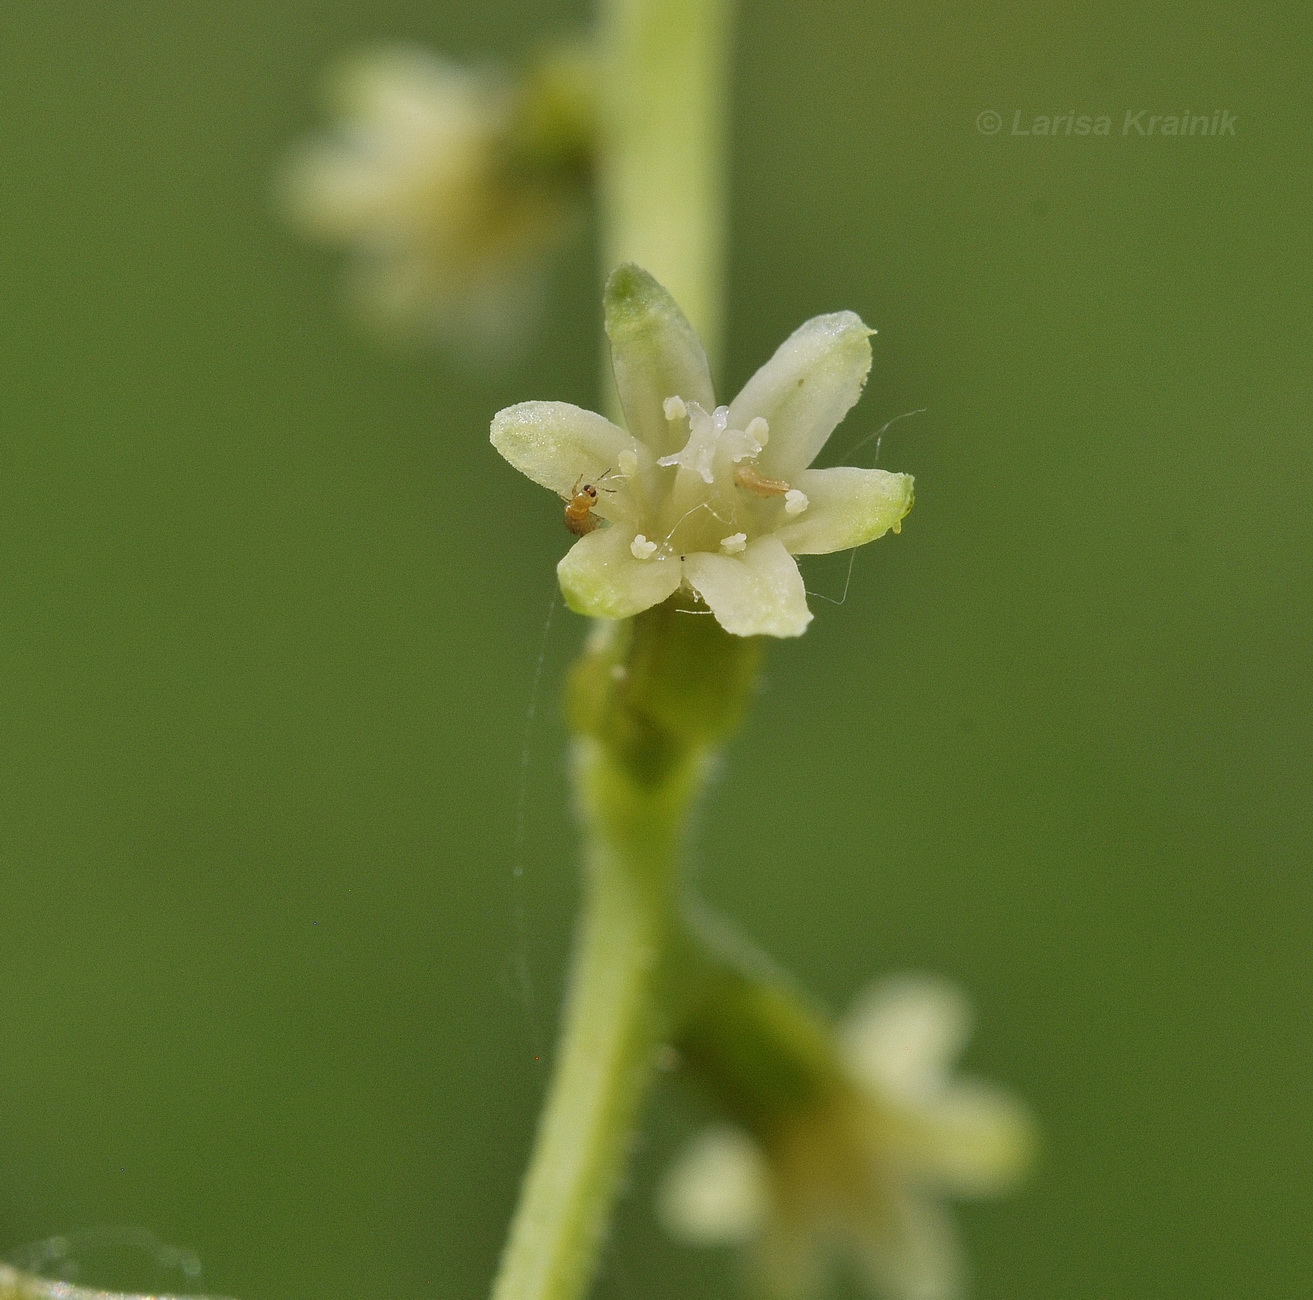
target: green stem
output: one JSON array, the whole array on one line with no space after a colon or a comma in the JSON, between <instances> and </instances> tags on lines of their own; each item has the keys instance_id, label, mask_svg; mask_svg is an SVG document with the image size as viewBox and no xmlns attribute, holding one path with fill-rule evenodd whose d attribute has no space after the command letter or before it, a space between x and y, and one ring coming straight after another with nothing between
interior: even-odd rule
<instances>
[{"instance_id":1,"label":"green stem","mask_svg":"<svg viewBox=\"0 0 1313 1300\"><path fill-rule=\"evenodd\" d=\"M585 902L553 1080L493 1296L494 1300L579 1300L591 1279L657 1050L702 988L702 964L681 920L679 858L685 824L716 747L736 725L756 675L757 641L731 637L714 622L673 600L622 623L599 625L571 680L570 710L575 740L575 781L586 838Z\"/></svg>"},{"instance_id":2,"label":"green stem","mask_svg":"<svg viewBox=\"0 0 1313 1300\"><path fill-rule=\"evenodd\" d=\"M829 1018L789 978L728 924L709 913L698 900L691 900L685 914L691 947L698 953L701 977L695 999L688 1004L671 1037L688 1080L726 1117L769 1147L777 1135L795 1125L800 1116L816 1112L851 1093L851 1083L841 1060Z\"/></svg>"},{"instance_id":3,"label":"green stem","mask_svg":"<svg viewBox=\"0 0 1313 1300\"><path fill-rule=\"evenodd\" d=\"M497 1300L569 1300L585 1293L615 1193L639 1104L661 1033L659 986L664 978L669 940L669 909L617 845L595 844L551 1092L494 1294Z\"/></svg>"},{"instance_id":4,"label":"green stem","mask_svg":"<svg viewBox=\"0 0 1313 1300\"><path fill-rule=\"evenodd\" d=\"M603 106L601 174L603 274L629 260L643 267L667 288L695 327L714 362L719 353L723 326L726 197L728 185L727 128L733 0L603 0L602 36L609 72Z\"/></svg>"}]
</instances>

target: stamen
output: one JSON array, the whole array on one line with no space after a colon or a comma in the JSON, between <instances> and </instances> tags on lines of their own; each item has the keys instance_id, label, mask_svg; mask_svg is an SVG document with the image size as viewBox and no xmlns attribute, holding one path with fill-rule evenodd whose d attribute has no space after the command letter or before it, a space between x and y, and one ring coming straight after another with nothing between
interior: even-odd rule
<instances>
[{"instance_id":1,"label":"stamen","mask_svg":"<svg viewBox=\"0 0 1313 1300\"><path fill-rule=\"evenodd\" d=\"M721 540L720 549L724 555L736 555L741 553L746 549L747 537L745 533L739 532Z\"/></svg>"},{"instance_id":2,"label":"stamen","mask_svg":"<svg viewBox=\"0 0 1313 1300\"><path fill-rule=\"evenodd\" d=\"M794 488L787 491L784 495L784 507L785 513L792 516L800 514L808 508L809 500L805 493L798 489Z\"/></svg>"},{"instance_id":3,"label":"stamen","mask_svg":"<svg viewBox=\"0 0 1313 1300\"><path fill-rule=\"evenodd\" d=\"M680 396L674 395L665 399L663 406L665 416L668 421L673 421L685 418L688 414L686 404Z\"/></svg>"},{"instance_id":4,"label":"stamen","mask_svg":"<svg viewBox=\"0 0 1313 1300\"><path fill-rule=\"evenodd\" d=\"M619 474L626 478L632 478L637 474L638 466L638 460L636 452L632 450L625 450L620 452L617 458L617 466Z\"/></svg>"},{"instance_id":5,"label":"stamen","mask_svg":"<svg viewBox=\"0 0 1313 1300\"><path fill-rule=\"evenodd\" d=\"M763 449L766 445L769 438L769 429L768 422L762 417L758 416L749 421L744 431L757 442Z\"/></svg>"},{"instance_id":6,"label":"stamen","mask_svg":"<svg viewBox=\"0 0 1313 1300\"><path fill-rule=\"evenodd\" d=\"M754 459L746 462L737 464L734 470L733 477L735 484L761 497L786 496L791 489L786 481L768 478L762 475Z\"/></svg>"},{"instance_id":7,"label":"stamen","mask_svg":"<svg viewBox=\"0 0 1313 1300\"><path fill-rule=\"evenodd\" d=\"M644 560L651 558L658 549L657 543L648 539L642 534L637 534L630 545L630 549L635 559Z\"/></svg>"}]
</instances>

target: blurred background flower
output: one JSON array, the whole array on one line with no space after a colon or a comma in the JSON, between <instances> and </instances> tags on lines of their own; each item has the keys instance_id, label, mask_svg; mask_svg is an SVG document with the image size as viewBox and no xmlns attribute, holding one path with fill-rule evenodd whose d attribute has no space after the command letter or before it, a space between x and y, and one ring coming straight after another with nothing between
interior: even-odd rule
<instances>
[{"instance_id":1,"label":"blurred background flower","mask_svg":"<svg viewBox=\"0 0 1313 1300\"><path fill-rule=\"evenodd\" d=\"M752 1243L751 1291L788 1300L820 1294L838 1254L857 1265L870 1293L894 1300L950 1300L965 1293L965 1270L951 1225L938 1202L943 1197L997 1194L1013 1186L1028 1163L1033 1141L1030 1123L1018 1102L1001 1090L972 1079L953 1079L949 1072L968 1037L967 1007L960 993L941 981L911 976L888 980L862 995L841 1028L854 1090L751 1137L731 1127L713 1126L698 1136L666 1174L658 1205L671 1234L699 1244Z\"/></svg>"},{"instance_id":2,"label":"blurred background flower","mask_svg":"<svg viewBox=\"0 0 1313 1300\"><path fill-rule=\"evenodd\" d=\"M345 62L330 83L336 129L306 141L289 157L280 178L281 202L290 220L307 235L351 252L350 285L356 307L375 325L465 346L486 357L521 342L540 314L549 257L579 225L591 169L594 131L592 62L582 46L559 46L535 61L521 80L492 67L466 67L414 46L368 50Z\"/></svg>"}]
</instances>

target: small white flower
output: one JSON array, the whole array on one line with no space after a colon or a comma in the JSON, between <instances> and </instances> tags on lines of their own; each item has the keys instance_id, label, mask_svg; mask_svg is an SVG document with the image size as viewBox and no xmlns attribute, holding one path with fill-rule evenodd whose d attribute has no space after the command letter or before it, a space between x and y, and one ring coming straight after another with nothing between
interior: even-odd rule
<instances>
[{"instance_id":1,"label":"small white flower","mask_svg":"<svg viewBox=\"0 0 1313 1300\"><path fill-rule=\"evenodd\" d=\"M581 484L600 487L593 512L602 526L586 531L557 566L562 592L575 612L607 619L628 618L686 588L698 594L726 630L736 635L798 636L812 619L795 555L828 553L861 545L897 528L912 504L912 477L871 468L809 468L835 427L859 397L871 365L870 330L851 311L816 317L797 329L727 407L716 405L704 349L677 305L650 274L627 265L611 275L606 292L606 321L615 378L629 431L566 402L525 402L498 412L492 423L491 442L508 461L536 482L570 501Z\"/></svg>"},{"instance_id":2,"label":"small white flower","mask_svg":"<svg viewBox=\"0 0 1313 1300\"><path fill-rule=\"evenodd\" d=\"M845 1252L859 1265L873 1293L891 1300L950 1300L963 1294L963 1269L951 1225L938 1202L943 1196L981 1196L1005 1190L1025 1168L1032 1144L1030 1121L1012 1096L972 1079L954 1079L949 1072L969 1033L967 1006L956 990L936 980L905 976L874 987L861 998L843 1026L842 1045L854 1093L755 1140L736 1128L720 1126L705 1131L669 1170L657 1206L671 1233L696 1244L729 1243L752 1244L755 1280L766 1295L790 1298L813 1293L824 1284L833 1255Z\"/></svg>"},{"instance_id":3,"label":"small white flower","mask_svg":"<svg viewBox=\"0 0 1313 1300\"><path fill-rule=\"evenodd\" d=\"M493 70L464 68L418 48L398 47L365 53L346 65L333 87L341 121L335 133L310 139L293 152L281 178L281 198L291 220L313 239L350 246L356 255L354 291L363 312L381 325L431 331L440 337L478 343L500 342L522 328L540 290L545 255L573 224L575 197L549 166L517 167L528 129L525 112L559 113L561 97L551 87L536 99ZM537 70L539 85L564 63Z\"/></svg>"}]
</instances>

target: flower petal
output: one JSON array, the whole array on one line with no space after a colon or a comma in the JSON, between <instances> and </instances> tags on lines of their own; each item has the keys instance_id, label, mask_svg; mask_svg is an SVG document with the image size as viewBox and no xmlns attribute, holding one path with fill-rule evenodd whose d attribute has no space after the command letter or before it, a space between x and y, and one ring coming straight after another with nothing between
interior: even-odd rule
<instances>
[{"instance_id":1,"label":"flower petal","mask_svg":"<svg viewBox=\"0 0 1313 1300\"><path fill-rule=\"evenodd\" d=\"M600 415L564 402L528 401L503 409L494 416L491 427L491 443L508 462L535 482L567 499L579 479L596 479L618 466L622 452L639 452L636 440Z\"/></svg>"},{"instance_id":2,"label":"flower petal","mask_svg":"<svg viewBox=\"0 0 1313 1300\"><path fill-rule=\"evenodd\" d=\"M873 469L838 467L820 470L804 470L792 479L794 487L805 493L809 504L804 512L780 525L774 533L792 554L825 554L866 544L898 525L913 503L912 476Z\"/></svg>"},{"instance_id":3,"label":"flower petal","mask_svg":"<svg viewBox=\"0 0 1313 1300\"><path fill-rule=\"evenodd\" d=\"M681 565L677 558L656 556L640 560L630 550L636 536L634 530L617 524L599 529L580 538L561 560L557 568L558 577L567 605L577 613L597 618L618 619L630 617L667 599L679 586L682 578Z\"/></svg>"},{"instance_id":4,"label":"flower petal","mask_svg":"<svg viewBox=\"0 0 1313 1300\"><path fill-rule=\"evenodd\" d=\"M711 609L720 625L732 634L741 636L764 635L791 637L801 635L813 617L806 604L806 591L795 561L778 539L768 535L750 543L742 554L734 557L702 551L684 556L685 577Z\"/></svg>"},{"instance_id":5,"label":"flower petal","mask_svg":"<svg viewBox=\"0 0 1313 1300\"><path fill-rule=\"evenodd\" d=\"M924 1123L923 1152L926 1172L938 1187L958 1195L977 1196L997 1194L1014 1185L1031 1162L1035 1147L1034 1126L1027 1109L1009 1093L978 1080L964 1079L950 1088L921 1112Z\"/></svg>"},{"instance_id":6,"label":"flower petal","mask_svg":"<svg viewBox=\"0 0 1313 1300\"><path fill-rule=\"evenodd\" d=\"M610 345L614 378L629 430L660 456L679 451L688 437L685 422L666 419L664 403L671 396L698 403L709 412L716 404L706 355L699 338L672 297L649 273L630 263L613 270L604 292L605 325Z\"/></svg>"},{"instance_id":7,"label":"flower petal","mask_svg":"<svg viewBox=\"0 0 1313 1300\"><path fill-rule=\"evenodd\" d=\"M892 1300L955 1300L964 1294L963 1262L953 1226L946 1212L936 1203L912 1194L897 1197L879 1223L862 1243L864 1261L880 1293Z\"/></svg>"},{"instance_id":8,"label":"flower petal","mask_svg":"<svg viewBox=\"0 0 1313 1300\"><path fill-rule=\"evenodd\" d=\"M694 1244L741 1243L760 1233L768 1213L768 1186L764 1159L752 1140L735 1129L716 1125L697 1136L665 1174L658 1192L657 1211L663 1225L672 1236Z\"/></svg>"},{"instance_id":9,"label":"flower petal","mask_svg":"<svg viewBox=\"0 0 1313 1300\"><path fill-rule=\"evenodd\" d=\"M451 122L475 121L481 100L497 82L491 77L453 63L421 47L401 44L366 50L341 64L327 87L334 108L340 113L373 125L413 132L432 125L443 126Z\"/></svg>"},{"instance_id":10,"label":"flower petal","mask_svg":"<svg viewBox=\"0 0 1313 1300\"><path fill-rule=\"evenodd\" d=\"M947 1082L947 1069L965 1046L970 1030L969 1006L961 993L950 984L931 976L899 976L871 987L859 998L843 1024L844 1047L849 1066L859 1078L902 1099L920 1102L940 1092Z\"/></svg>"},{"instance_id":11,"label":"flower petal","mask_svg":"<svg viewBox=\"0 0 1313 1300\"><path fill-rule=\"evenodd\" d=\"M870 330L854 312L842 312L813 318L797 329L756 373L730 405L729 427L745 430L753 417L763 417L769 425L769 440L759 460L763 475L788 481L811 464L838 423L859 398L871 366Z\"/></svg>"}]
</instances>

